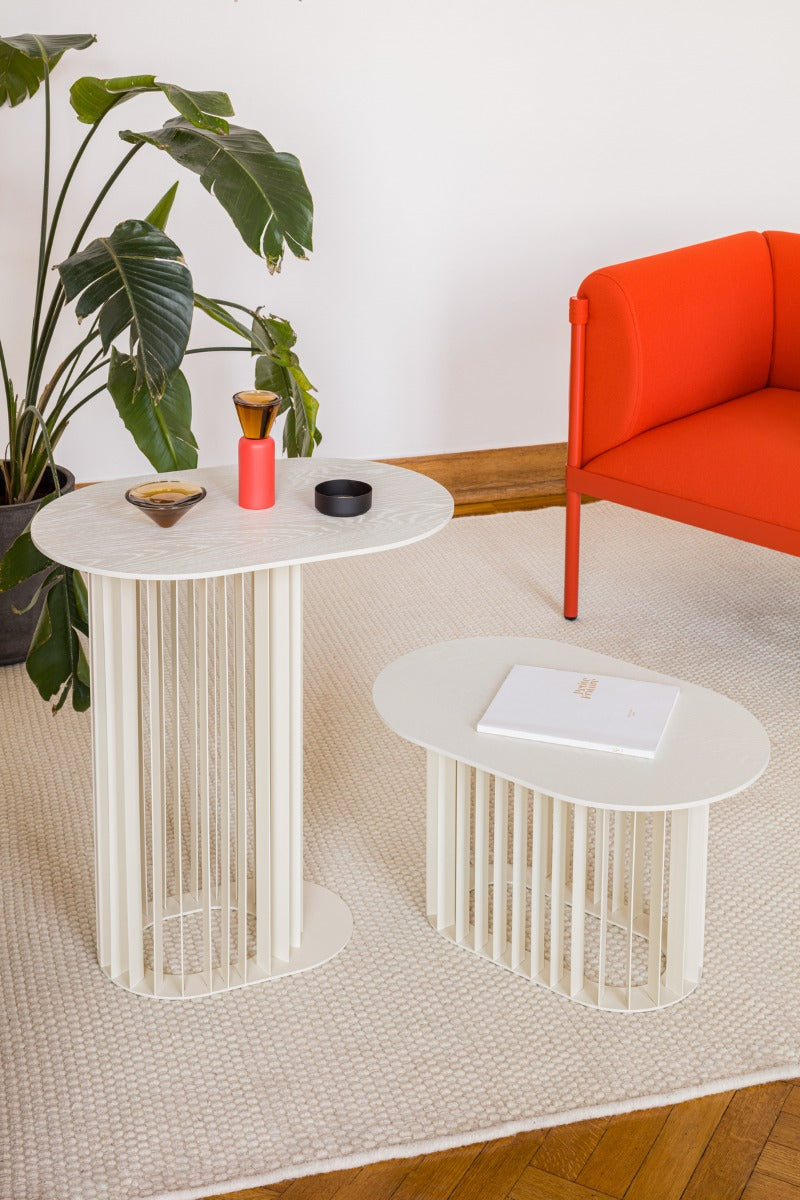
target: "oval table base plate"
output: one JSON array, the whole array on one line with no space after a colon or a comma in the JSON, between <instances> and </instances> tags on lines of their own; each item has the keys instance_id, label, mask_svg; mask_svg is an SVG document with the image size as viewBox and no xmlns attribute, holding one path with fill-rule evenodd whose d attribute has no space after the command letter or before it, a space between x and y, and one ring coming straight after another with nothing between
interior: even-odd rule
<instances>
[{"instance_id":1,"label":"oval table base plate","mask_svg":"<svg viewBox=\"0 0 800 1200\"><path fill-rule=\"evenodd\" d=\"M289 961L273 958L269 970L258 964L253 955L247 959L244 979L240 969L232 964L228 972L219 966L213 969L210 982L207 973L165 974L156 993L153 970L146 970L143 978L131 984L127 973L114 977L102 966L103 973L119 986L138 995L158 999L182 999L206 997L259 983L264 983L312 969L329 961L342 951L350 940L353 930L352 914L342 899L328 889L305 880L303 893L304 927L301 947L291 949Z\"/></svg>"}]
</instances>

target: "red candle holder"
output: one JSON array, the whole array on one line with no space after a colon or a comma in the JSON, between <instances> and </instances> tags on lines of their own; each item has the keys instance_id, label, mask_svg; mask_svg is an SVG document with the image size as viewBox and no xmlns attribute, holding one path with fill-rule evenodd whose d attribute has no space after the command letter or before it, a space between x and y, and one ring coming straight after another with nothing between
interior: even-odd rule
<instances>
[{"instance_id":1,"label":"red candle holder","mask_svg":"<svg viewBox=\"0 0 800 1200\"><path fill-rule=\"evenodd\" d=\"M270 435L280 404L280 397L274 393L254 390L235 393L233 398L243 433L238 445L239 488L238 501L241 507L254 510L266 509L273 506L275 501L275 444Z\"/></svg>"}]
</instances>

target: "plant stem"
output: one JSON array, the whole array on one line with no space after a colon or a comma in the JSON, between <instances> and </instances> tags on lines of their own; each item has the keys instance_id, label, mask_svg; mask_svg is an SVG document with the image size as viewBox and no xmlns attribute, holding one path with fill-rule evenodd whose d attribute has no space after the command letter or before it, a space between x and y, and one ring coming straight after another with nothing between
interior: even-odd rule
<instances>
[{"instance_id":1,"label":"plant stem","mask_svg":"<svg viewBox=\"0 0 800 1200\"><path fill-rule=\"evenodd\" d=\"M72 378L76 366L79 361L80 355L74 358L63 383L59 399L63 396L65 390L68 386ZM81 344L81 352L98 334L98 319L95 319L88 335ZM103 353L101 348L93 357L87 366L96 361L97 357Z\"/></svg>"},{"instance_id":2,"label":"plant stem","mask_svg":"<svg viewBox=\"0 0 800 1200\"><path fill-rule=\"evenodd\" d=\"M78 250L80 243L100 205L118 177L122 173L136 153L143 148L144 143L139 143L128 152L111 174L96 198L85 219L69 251L68 258Z\"/></svg>"},{"instance_id":3,"label":"plant stem","mask_svg":"<svg viewBox=\"0 0 800 1200\"><path fill-rule=\"evenodd\" d=\"M252 353L251 346L242 346L224 345L222 346L213 346L188 349L184 352L184 356L209 352L241 352Z\"/></svg>"},{"instance_id":4,"label":"plant stem","mask_svg":"<svg viewBox=\"0 0 800 1200\"><path fill-rule=\"evenodd\" d=\"M34 422L33 413L42 418L56 384L71 362L77 358L82 351L84 343L79 343L59 365L51 379L44 389L36 407L30 401L23 410L20 419L20 425L29 414L31 419L22 435L26 440L21 465L22 473L26 471L28 464L33 453L37 430L37 426Z\"/></svg>"},{"instance_id":5,"label":"plant stem","mask_svg":"<svg viewBox=\"0 0 800 1200\"><path fill-rule=\"evenodd\" d=\"M56 445L65 431L68 424L76 412L96 396L106 390L106 383L104 383L89 393L79 401L74 404L64 415L59 423L55 426L51 440L53 446Z\"/></svg>"},{"instance_id":6,"label":"plant stem","mask_svg":"<svg viewBox=\"0 0 800 1200\"><path fill-rule=\"evenodd\" d=\"M16 420L16 406L11 381L8 374L4 350L0 341L0 368L2 372L3 387L7 411L9 431L9 447L14 435ZM4 483L6 495L5 499L7 503L12 503L14 488L14 459L9 455L8 459L3 459L0 463L0 472Z\"/></svg>"},{"instance_id":7,"label":"plant stem","mask_svg":"<svg viewBox=\"0 0 800 1200\"><path fill-rule=\"evenodd\" d=\"M50 346L58 318L65 302L63 290L63 285L58 281L45 318L42 332L39 342L34 363L28 379L28 392L31 397L35 397L39 389L45 358Z\"/></svg>"},{"instance_id":8,"label":"plant stem","mask_svg":"<svg viewBox=\"0 0 800 1200\"><path fill-rule=\"evenodd\" d=\"M60 280L57 284L45 319L38 350L29 382L29 395L35 395L38 391L45 358L54 334L55 326L65 302L65 297L63 285ZM143 147L143 142L133 147L124 157L110 176L98 194L76 236L67 256L71 257L77 250L92 220L109 191L134 156Z\"/></svg>"},{"instance_id":9,"label":"plant stem","mask_svg":"<svg viewBox=\"0 0 800 1200\"><path fill-rule=\"evenodd\" d=\"M232 301L209 297L211 303L226 307L233 308L246 313L252 317L256 317L256 313L251 309L245 306Z\"/></svg>"},{"instance_id":10,"label":"plant stem","mask_svg":"<svg viewBox=\"0 0 800 1200\"><path fill-rule=\"evenodd\" d=\"M2 370L2 389L6 398L6 411L8 415L8 441L14 437L14 427L17 423L17 410L10 378L8 378L8 368L6 364L6 354L0 341L0 370ZM11 504L11 488L12 480L4 462L2 466L2 477L6 482L6 498ZM9 464L13 469L13 460Z\"/></svg>"},{"instance_id":11,"label":"plant stem","mask_svg":"<svg viewBox=\"0 0 800 1200\"><path fill-rule=\"evenodd\" d=\"M45 146L39 250L36 293L30 346L28 372L30 377L36 355L40 316L45 282L47 234L51 149L51 110L50 73L47 57L43 55L45 102ZM28 400L34 399L28 391Z\"/></svg>"},{"instance_id":12,"label":"plant stem","mask_svg":"<svg viewBox=\"0 0 800 1200\"><path fill-rule=\"evenodd\" d=\"M42 414L44 414L52 394L59 380L69 365L73 364L77 361L86 345L86 340L76 346L59 365L54 374L43 390L37 406L38 411Z\"/></svg>"},{"instance_id":13,"label":"plant stem","mask_svg":"<svg viewBox=\"0 0 800 1200\"><path fill-rule=\"evenodd\" d=\"M96 133L103 119L117 103L116 99L93 125L76 152L64 179L55 205L42 261L40 263L32 338L32 353L37 338L42 306L45 281L59 220L69 187L79 164L91 140ZM33 363L29 362L29 376L32 369Z\"/></svg>"},{"instance_id":14,"label":"plant stem","mask_svg":"<svg viewBox=\"0 0 800 1200\"><path fill-rule=\"evenodd\" d=\"M103 355L102 348L90 359L85 368L71 386L62 388L60 395L50 414L49 423L52 427L60 416L68 400L81 385L93 374L106 367L110 364L110 358L103 358L97 363L97 358ZM104 383L103 387L108 386Z\"/></svg>"},{"instance_id":15,"label":"plant stem","mask_svg":"<svg viewBox=\"0 0 800 1200\"><path fill-rule=\"evenodd\" d=\"M45 253L45 270L49 263L56 231L65 199L76 170L89 144L107 115L118 104L122 97L115 99L94 123L78 149L66 174L55 205L51 222Z\"/></svg>"},{"instance_id":16,"label":"plant stem","mask_svg":"<svg viewBox=\"0 0 800 1200\"><path fill-rule=\"evenodd\" d=\"M32 498L52 458L52 453L63 435L72 416L82 407L98 394L105 390L106 385L103 384L84 397L72 407L52 429L48 434L47 440L44 445L38 444L29 468L29 476L32 481L28 485L26 498ZM47 425L43 425L41 442L44 442L44 433Z\"/></svg>"},{"instance_id":17,"label":"plant stem","mask_svg":"<svg viewBox=\"0 0 800 1200\"><path fill-rule=\"evenodd\" d=\"M90 375L108 364L109 360L105 360L96 365L96 359L104 354L101 348L88 362L72 386L63 385L57 401L45 425L51 432L52 446L56 445L68 422L69 418L79 405L69 412L61 424L57 425L58 419L69 397ZM26 450L25 468L28 475L35 477L42 469L42 454L41 437L33 436ZM67 376L68 381L71 377L82 351L93 337L98 335L94 329L73 354L73 360ZM57 375L48 386L51 391L57 379ZM34 426L34 436L39 432Z\"/></svg>"},{"instance_id":18,"label":"plant stem","mask_svg":"<svg viewBox=\"0 0 800 1200\"><path fill-rule=\"evenodd\" d=\"M61 493L60 484L53 454L53 450L50 435L43 417L33 405L27 405L23 410L21 416L24 417L29 415L34 422L40 426L41 437L44 444L45 453L43 465L32 486L28 487L27 494L22 496L22 502L33 498L45 472L50 464L54 486L54 490L59 497Z\"/></svg>"}]
</instances>

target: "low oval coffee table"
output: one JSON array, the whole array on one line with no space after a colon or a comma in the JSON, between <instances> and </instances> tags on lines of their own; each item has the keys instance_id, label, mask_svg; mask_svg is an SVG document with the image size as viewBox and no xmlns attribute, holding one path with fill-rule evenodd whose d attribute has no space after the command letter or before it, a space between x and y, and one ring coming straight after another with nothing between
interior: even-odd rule
<instances>
[{"instance_id":1,"label":"low oval coffee table","mask_svg":"<svg viewBox=\"0 0 800 1200\"><path fill-rule=\"evenodd\" d=\"M427 750L427 914L433 928L460 946L584 1005L629 1012L662 1008L686 997L699 983L702 974L709 807L751 785L767 767L771 748L764 728L744 707L713 691L569 644L533 638L488 638L451 641L413 652L384 669L373 687L375 707L391 730ZM476 724L514 664L599 673L679 685L680 693L654 760L476 732Z\"/></svg>"}]
</instances>

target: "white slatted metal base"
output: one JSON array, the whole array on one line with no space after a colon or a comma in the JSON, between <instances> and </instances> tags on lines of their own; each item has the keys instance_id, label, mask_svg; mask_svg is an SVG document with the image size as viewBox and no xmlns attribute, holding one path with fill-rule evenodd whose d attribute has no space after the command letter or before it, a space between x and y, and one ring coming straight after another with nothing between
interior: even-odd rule
<instances>
[{"instance_id":1,"label":"white slatted metal base","mask_svg":"<svg viewBox=\"0 0 800 1200\"><path fill-rule=\"evenodd\" d=\"M659 1009L686 997L697 986L702 974L709 806L751 786L769 763L770 743L761 723L740 705L717 692L573 645L536 638L468 638L417 649L386 667L373 685L375 707L391 730L428 751L427 912L432 925L455 944L584 1005L623 1013ZM476 725L511 668L517 664L602 674L678 685L679 696L654 759L477 732Z\"/></svg>"},{"instance_id":2,"label":"white slatted metal base","mask_svg":"<svg viewBox=\"0 0 800 1200\"><path fill-rule=\"evenodd\" d=\"M406 546L446 526L453 512L452 496L440 485L418 473L382 463L316 458L276 462L276 506L255 512L238 506L238 473L232 466L179 472L170 477L204 486L208 495L192 513L170 530L158 529L125 502L125 491L143 479L115 480L71 493L39 510L31 527L35 544L54 560L85 573L89 579L98 954L105 974L136 993L167 998L207 994L306 969L327 961L347 943L353 929L349 910L338 896L303 881L303 697L302 564ZM375 503L369 513L342 521L315 511L314 487L324 479L362 479L373 487Z\"/></svg>"},{"instance_id":3,"label":"white slatted metal base","mask_svg":"<svg viewBox=\"0 0 800 1200\"><path fill-rule=\"evenodd\" d=\"M434 928L457 945L577 1002L626 1014L664 1007L689 995L702 975L709 806L751 786L769 763L770 745L762 724L742 706L717 692L582 647L535 637L469 637L416 650L384 668L374 685L373 700L387 727L428 750L427 911ZM680 693L654 759L477 732L476 724L512 667L518 664L603 674L677 685Z\"/></svg>"},{"instance_id":4,"label":"white slatted metal base","mask_svg":"<svg viewBox=\"0 0 800 1200\"><path fill-rule=\"evenodd\" d=\"M302 567L294 565L222 577L176 581L141 580L89 575L98 956L103 971L118 984L141 995L176 998L206 995L307 969L333 957L349 940L353 922L345 903L325 889L303 882L303 792Z\"/></svg>"},{"instance_id":5,"label":"white slatted metal base","mask_svg":"<svg viewBox=\"0 0 800 1200\"><path fill-rule=\"evenodd\" d=\"M579 1003L607 1010L629 1012L662 1008L686 997L698 986L702 971L709 806L654 812L589 808L543 794L428 750L427 913L433 928L456 944Z\"/></svg>"}]
</instances>

